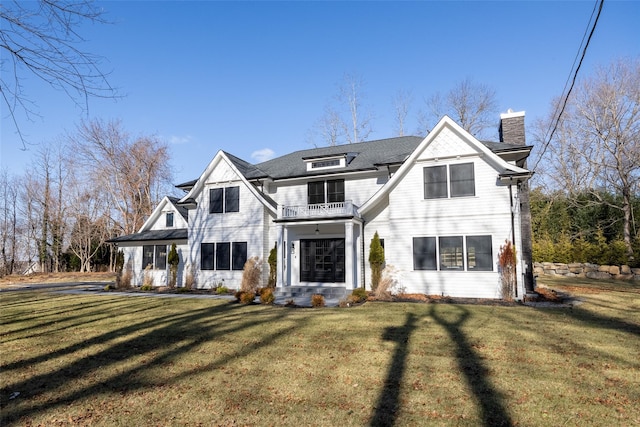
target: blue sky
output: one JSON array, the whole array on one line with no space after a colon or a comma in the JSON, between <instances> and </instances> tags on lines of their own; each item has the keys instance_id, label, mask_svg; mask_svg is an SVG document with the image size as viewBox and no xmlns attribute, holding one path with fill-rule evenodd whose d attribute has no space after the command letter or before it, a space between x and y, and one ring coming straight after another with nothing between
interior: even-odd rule
<instances>
[{"instance_id":1,"label":"blue sky","mask_svg":"<svg viewBox=\"0 0 640 427\"><path fill-rule=\"evenodd\" d=\"M255 154L269 149L275 156L310 147L307 135L335 95L345 73L359 75L364 82L364 103L374 116L370 140L394 136L393 97L399 90L412 92L413 101L406 126L411 134L418 126L416 116L424 106L424 99L437 92L445 92L466 78L493 87L497 94L500 111L525 109L527 125L549 113L551 100L562 93L596 1L476 2L186 2L120 1L100 3L112 25L87 25L79 31L88 40L80 48L104 57L103 69L110 72L109 81L124 97L120 99L91 99L88 113L75 105L66 95L29 76L23 83L41 117L29 122L20 116L22 131L32 145L25 151L3 109L0 155L2 165L14 173L24 172L39 143L58 140L84 118L119 119L132 135L154 135L170 143L176 183L197 178L220 148L253 163L259 161ZM607 1L581 71L584 77L598 64L607 64L618 57L640 55L640 1Z\"/></svg>"}]
</instances>

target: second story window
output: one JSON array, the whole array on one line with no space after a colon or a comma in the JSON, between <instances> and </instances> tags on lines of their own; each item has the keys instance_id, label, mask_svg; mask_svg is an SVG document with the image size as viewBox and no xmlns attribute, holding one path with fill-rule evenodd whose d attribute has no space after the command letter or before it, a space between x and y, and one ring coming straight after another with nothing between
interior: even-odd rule
<instances>
[{"instance_id":1,"label":"second story window","mask_svg":"<svg viewBox=\"0 0 640 427\"><path fill-rule=\"evenodd\" d=\"M173 227L174 225L174 214L173 212L169 212L167 213L166 214L166 227Z\"/></svg>"},{"instance_id":2,"label":"second story window","mask_svg":"<svg viewBox=\"0 0 640 427\"><path fill-rule=\"evenodd\" d=\"M308 204L320 204L324 203L345 202L344 180L328 180L326 181L317 181L308 183Z\"/></svg>"},{"instance_id":3,"label":"second story window","mask_svg":"<svg viewBox=\"0 0 640 427\"><path fill-rule=\"evenodd\" d=\"M239 187L228 187L224 188L214 188L209 190L209 213L239 212Z\"/></svg>"},{"instance_id":4,"label":"second story window","mask_svg":"<svg viewBox=\"0 0 640 427\"><path fill-rule=\"evenodd\" d=\"M433 166L424 168L424 199L448 198L470 196L475 196L474 163L465 163L463 164L458 164Z\"/></svg>"}]
</instances>

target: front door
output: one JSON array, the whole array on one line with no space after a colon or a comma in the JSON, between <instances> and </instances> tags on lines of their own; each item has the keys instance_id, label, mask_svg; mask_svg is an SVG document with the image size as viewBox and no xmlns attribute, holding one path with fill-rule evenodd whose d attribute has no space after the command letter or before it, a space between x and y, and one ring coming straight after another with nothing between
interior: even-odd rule
<instances>
[{"instance_id":1,"label":"front door","mask_svg":"<svg viewBox=\"0 0 640 427\"><path fill-rule=\"evenodd\" d=\"M345 282L345 239L301 239L300 278L300 282L312 282L341 283Z\"/></svg>"}]
</instances>

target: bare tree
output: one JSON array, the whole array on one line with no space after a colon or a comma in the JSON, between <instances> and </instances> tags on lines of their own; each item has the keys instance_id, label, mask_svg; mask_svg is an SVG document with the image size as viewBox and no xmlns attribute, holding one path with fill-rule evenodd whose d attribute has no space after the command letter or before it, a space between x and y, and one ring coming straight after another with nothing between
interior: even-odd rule
<instances>
[{"instance_id":1,"label":"bare tree","mask_svg":"<svg viewBox=\"0 0 640 427\"><path fill-rule=\"evenodd\" d=\"M94 189L104 189L109 205L113 208L112 218L114 223L120 224L122 233L127 234L136 232L151 213L154 207L170 188L171 174L169 163L169 150L167 144L154 137L141 137L133 139L124 131L119 121L104 122L99 120L81 123L76 134L69 136L76 159L86 173L86 181L91 182Z\"/></svg>"},{"instance_id":2,"label":"bare tree","mask_svg":"<svg viewBox=\"0 0 640 427\"><path fill-rule=\"evenodd\" d=\"M103 10L95 6L93 0L59 0L15 1L7 0L0 5L0 49L7 55L2 55L0 83L0 93L17 132L24 144L25 139L20 129L18 112L22 111L28 119L36 113L35 104L30 98L25 87L25 78L30 75L35 76L49 84L54 88L63 91L77 104L87 109L89 97L115 97L116 93L100 67L101 58L79 49L84 40L77 30L84 22L104 23Z\"/></svg>"},{"instance_id":3,"label":"bare tree","mask_svg":"<svg viewBox=\"0 0 640 427\"><path fill-rule=\"evenodd\" d=\"M367 139L372 130L371 126L372 116L365 108L362 104L365 95L363 89L365 84L363 78L359 76L351 74L345 74L339 89L338 101L347 106L348 110L349 120L344 122L344 132L348 143L356 143L361 142Z\"/></svg>"},{"instance_id":4,"label":"bare tree","mask_svg":"<svg viewBox=\"0 0 640 427\"><path fill-rule=\"evenodd\" d=\"M0 277L13 274L20 251L21 222L18 208L19 204L18 189L19 181L16 176L11 176L5 168L0 173L0 190L2 195L0 201Z\"/></svg>"},{"instance_id":5,"label":"bare tree","mask_svg":"<svg viewBox=\"0 0 640 427\"><path fill-rule=\"evenodd\" d=\"M404 136L406 129L406 119L408 115L409 110L413 101L413 97L411 92L400 90L396 92L396 93L393 99L393 103L395 114L395 131L397 136Z\"/></svg>"},{"instance_id":6,"label":"bare tree","mask_svg":"<svg viewBox=\"0 0 640 427\"><path fill-rule=\"evenodd\" d=\"M309 141L313 146L318 147L318 143L317 138L319 138L323 145L332 146L338 145L343 138L344 130L343 122L338 112L332 106L326 105L324 115L317 121L309 135Z\"/></svg>"},{"instance_id":7,"label":"bare tree","mask_svg":"<svg viewBox=\"0 0 640 427\"><path fill-rule=\"evenodd\" d=\"M640 196L640 58L620 59L607 66L600 66L593 75L582 80L573 91L558 127L544 154L543 161L537 163L546 165L546 181L571 196L586 192L592 195L592 200L624 212L623 236L629 258L633 258L632 239L633 218L632 211L632 201ZM550 117L543 125L550 130L556 117ZM615 198L604 198L602 194L614 194Z\"/></svg>"},{"instance_id":8,"label":"bare tree","mask_svg":"<svg viewBox=\"0 0 640 427\"><path fill-rule=\"evenodd\" d=\"M28 237L34 241L37 251L41 271L60 271L65 235L67 229L65 189L67 174L65 147L55 143L48 143L40 146L24 179L24 196L23 201L27 212L25 216L31 222Z\"/></svg>"},{"instance_id":9,"label":"bare tree","mask_svg":"<svg viewBox=\"0 0 640 427\"><path fill-rule=\"evenodd\" d=\"M448 115L470 133L477 137L481 137L485 131L496 127L495 119L498 110L495 91L489 86L475 82L468 78L458 83L450 90L444 94L439 92L433 95L425 101L429 112L423 115L421 126L423 131L428 131L443 115Z\"/></svg>"},{"instance_id":10,"label":"bare tree","mask_svg":"<svg viewBox=\"0 0 640 427\"><path fill-rule=\"evenodd\" d=\"M310 143L315 146L324 145L332 146L347 143L355 143L365 141L372 131L371 124L372 116L364 106L362 102L364 98L364 81L360 76L345 74L338 87L338 92L334 99L335 104L329 103L325 107L323 116L315 123L308 138Z\"/></svg>"},{"instance_id":11,"label":"bare tree","mask_svg":"<svg viewBox=\"0 0 640 427\"><path fill-rule=\"evenodd\" d=\"M69 250L79 258L80 262L80 272L86 272L91 271L91 260L101 249L110 235L110 221L108 215L108 206L99 194L94 193L91 189L87 189L80 183L76 182L73 188L75 202L70 211L69 219L74 221L70 237Z\"/></svg>"}]
</instances>

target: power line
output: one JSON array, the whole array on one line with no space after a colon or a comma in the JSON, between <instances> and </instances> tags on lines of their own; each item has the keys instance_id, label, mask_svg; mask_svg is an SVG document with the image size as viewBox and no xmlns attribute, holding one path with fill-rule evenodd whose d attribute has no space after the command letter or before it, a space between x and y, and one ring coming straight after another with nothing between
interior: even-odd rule
<instances>
[{"instance_id":1,"label":"power line","mask_svg":"<svg viewBox=\"0 0 640 427\"><path fill-rule=\"evenodd\" d=\"M593 19L593 23L587 39L585 43L585 37L588 31L589 25L588 25L583 36L580 47L584 45L577 67L576 66L576 61L579 54L579 49L572 67L576 69L573 74L573 78L568 77L563 90L564 93L570 80L571 80L571 84L565 95L560 111L557 115L555 123L550 133L547 131L548 139L545 135L543 149L531 171L535 171L538 165L545 153L559 125L562 115L565 110L571 93L576 83L578 73L581 67L587 51L590 42L593 35L604 4L604 0L600 0L595 3L589 22L590 24ZM554 112L554 116L558 110L560 103L558 103ZM596 12L597 7L597 14L594 21L593 17Z\"/></svg>"}]
</instances>

